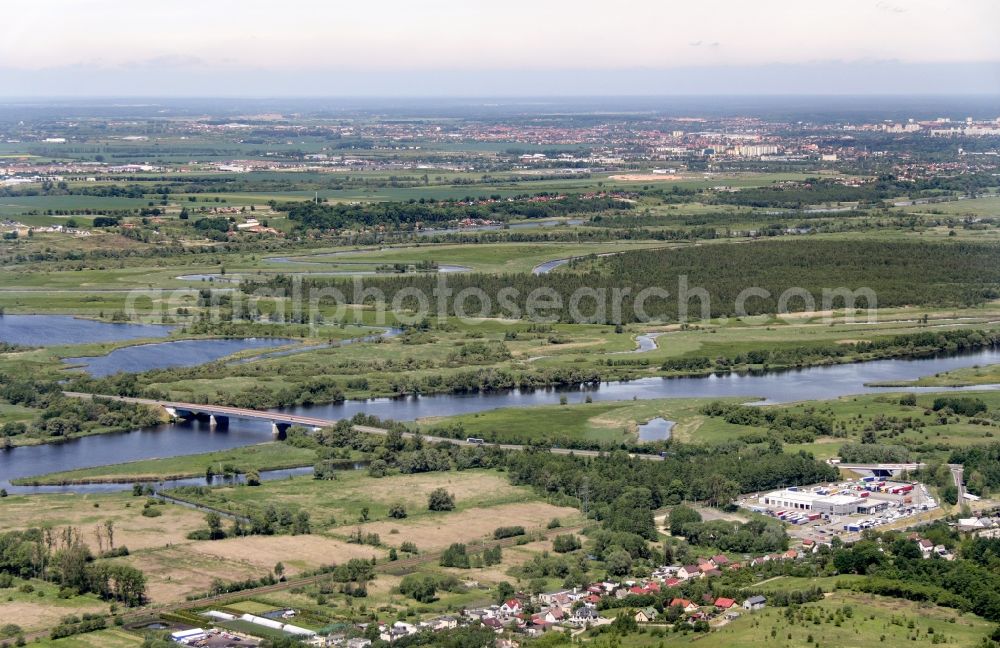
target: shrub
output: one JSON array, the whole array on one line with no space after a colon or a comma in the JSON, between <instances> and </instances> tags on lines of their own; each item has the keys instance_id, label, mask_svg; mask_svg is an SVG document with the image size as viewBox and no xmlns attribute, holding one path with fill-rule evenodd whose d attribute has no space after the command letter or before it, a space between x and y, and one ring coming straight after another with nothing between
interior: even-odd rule
<instances>
[{"instance_id":1,"label":"shrub","mask_svg":"<svg viewBox=\"0 0 1000 648\"><path fill-rule=\"evenodd\" d=\"M428 500L428 509L432 511L449 511L455 509L455 503L453 495L449 493L443 488L438 488L430 493Z\"/></svg>"},{"instance_id":2,"label":"shrub","mask_svg":"<svg viewBox=\"0 0 1000 648\"><path fill-rule=\"evenodd\" d=\"M507 526L505 527L499 527L494 530L493 535L494 539L499 539L524 535L526 532L524 526Z\"/></svg>"}]
</instances>

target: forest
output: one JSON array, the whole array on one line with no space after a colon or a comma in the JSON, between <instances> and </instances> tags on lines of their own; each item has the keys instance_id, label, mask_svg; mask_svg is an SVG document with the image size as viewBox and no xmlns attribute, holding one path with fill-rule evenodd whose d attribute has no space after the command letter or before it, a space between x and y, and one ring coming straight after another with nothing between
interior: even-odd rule
<instances>
[{"instance_id":1,"label":"forest","mask_svg":"<svg viewBox=\"0 0 1000 648\"><path fill-rule=\"evenodd\" d=\"M364 204L339 204L304 202L296 202L275 204L274 208L288 213L288 217L303 229L339 229L354 225L399 227L403 225L412 226L421 223L438 223L466 219L505 220L514 217L540 219L572 214L605 212L611 210L627 210L633 208L631 203L612 198L598 197L586 199L576 196L559 196L546 201L528 200L500 201L472 205L451 201L387 202Z\"/></svg>"},{"instance_id":2,"label":"forest","mask_svg":"<svg viewBox=\"0 0 1000 648\"><path fill-rule=\"evenodd\" d=\"M557 296L533 311L549 319L571 321L571 297L583 288L586 292L575 304L583 318L598 323L615 323L617 302L621 303L620 321L674 320L686 309L696 319L706 307L712 317L735 315L741 306L746 315L778 313L782 293L793 288L805 291L781 304L789 311L821 309L825 291L869 289L875 296L870 305L861 293L854 302L855 308L887 307L907 305L970 306L1000 296L1000 246L993 244L814 240L800 240L714 245L676 249L633 251L569 264L572 271L543 274L453 274L443 278L417 274L350 281L315 277L303 281L303 290L332 286L340 290L349 304L372 300L365 288L381 288L390 302L400 290L402 306L417 309L420 304L411 292L415 290L432 297L442 280L455 296L467 288L479 288L488 296L484 301L473 294L462 302L460 311L498 317L521 317L532 312L527 307L534 290L554 290ZM262 287L291 289L291 277L281 275L241 284L247 295ZM669 295L651 295L637 306L635 297L646 289L664 289ZM832 293L828 298L833 309L844 307L846 297ZM455 299L443 299L451 315L455 313ZM740 296L749 287L767 292ZM630 291L620 301L613 297L625 288Z\"/></svg>"}]
</instances>

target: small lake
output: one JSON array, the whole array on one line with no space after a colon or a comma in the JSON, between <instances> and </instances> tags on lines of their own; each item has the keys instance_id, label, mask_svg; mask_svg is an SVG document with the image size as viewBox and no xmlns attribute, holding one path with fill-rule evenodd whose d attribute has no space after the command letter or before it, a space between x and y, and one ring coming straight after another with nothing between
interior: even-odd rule
<instances>
[{"instance_id":1,"label":"small lake","mask_svg":"<svg viewBox=\"0 0 1000 648\"><path fill-rule=\"evenodd\" d=\"M66 315L20 315L6 314L0 317L0 341L28 346L52 346L112 342L124 340L164 337L170 334L174 326L160 325L105 322L78 318Z\"/></svg>"},{"instance_id":2,"label":"small lake","mask_svg":"<svg viewBox=\"0 0 1000 648\"><path fill-rule=\"evenodd\" d=\"M676 422L667 420L661 417L657 417L649 421L638 426L638 436L639 440L644 442L666 440L670 438L672 429Z\"/></svg>"},{"instance_id":3,"label":"small lake","mask_svg":"<svg viewBox=\"0 0 1000 648\"><path fill-rule=\"evenodd\" d=\"M645 353L653 351L657 349L656 338L664 334L661 332L653 332L655 333L641 334L636 336L636 348L632 350L617 352L615 354L630 354Z\"/></svg>"},{"instance_id":4,"label":"small lake","mask_svg":"<svg viewBox=\"0 0 1000 648\"><path fill-rule=\"evenodd\" d=\"M537 275L547 274L556 268L566 264L576 259L585 258L582 256L574 256L545 262L536 266L532 270L532 274ZM605 257L612 256L626 252L628 250L624 250L619 252L612 252L597 254L596 257Z\"/></svg>"},{"instance_id":5,"label":"small lake","mask_svg":"<svg viewBox=\"0 0 1000 648\"><path fill-rule=\"evenodd\" d=\"M172 367L193 366L213 361L242 351L295 344L295 340L283 338L238 338L236 339L206 339L184 340L131 346L117 349L103 356L64 358L64 362L74 365L80 365L89 374L96 377L102 377L121 372L139 372Z\"/></svg>"}]
</instances>

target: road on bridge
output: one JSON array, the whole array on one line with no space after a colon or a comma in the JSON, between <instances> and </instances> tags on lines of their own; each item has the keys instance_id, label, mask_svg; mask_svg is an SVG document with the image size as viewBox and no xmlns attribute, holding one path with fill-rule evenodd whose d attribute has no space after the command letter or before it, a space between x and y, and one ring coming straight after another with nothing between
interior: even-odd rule
<instances>
[{"instance_id":1,"label":"road on bridge","mask_svg":"<svg viewBox=\"0 0 1000 648\"><path fill-rule=\"evenodd\" d=\"M99 398L150 406L169 408L236 418L286 423L314 428L330 427L336 424L336 420L227 406L189 403L134 397L109 396L76 392L62 392L68 397L87 399ZM407 438L420 437L423 441L434 444L447 443L463 446L477 446L486 444L459 439L420 434L412 432L403 432L402 437ZM599 451L550 447L547 451L557 454L573 454L579 456L596 457L606 453ZM389 434L387 429L363 425L354 425L353 429L362 433L381 435ZM538 447L518 444L487 444L504 450L521 451ZM633 454L629 456L658 461L663 458L654 454Z\"/></svg>"}]
</instances>

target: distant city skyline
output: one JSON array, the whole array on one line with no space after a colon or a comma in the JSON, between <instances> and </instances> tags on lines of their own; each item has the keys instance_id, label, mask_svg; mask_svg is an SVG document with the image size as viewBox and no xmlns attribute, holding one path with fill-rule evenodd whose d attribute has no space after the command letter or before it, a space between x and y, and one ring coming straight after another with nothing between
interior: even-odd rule
<instances>
[{"instance_id":1,"label":"distant city skyline","mask_svg":"<svg viewBox=\"0 0 1000 648\"><path fill-rule=\"evenodd\" d=\"M279 5L258 0L131 4L107 0L7 0L0 32L0 97L37 96L459 96L749 94L1000 94L1000 3L983 0L957 0L945 3L922 0L849 0L819 3L766 0L744 3L704 0L698 3L631 1L614 4L589 0L510 0L504 3L474 3L455 0L391 1L364 4L289 0Z\"/></svg>"}]
</instances>

